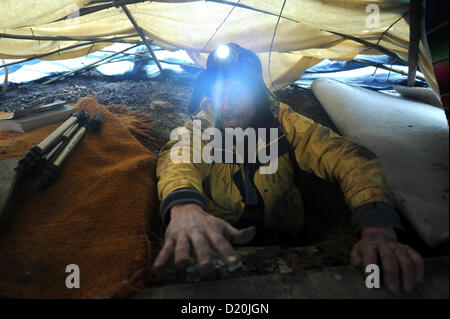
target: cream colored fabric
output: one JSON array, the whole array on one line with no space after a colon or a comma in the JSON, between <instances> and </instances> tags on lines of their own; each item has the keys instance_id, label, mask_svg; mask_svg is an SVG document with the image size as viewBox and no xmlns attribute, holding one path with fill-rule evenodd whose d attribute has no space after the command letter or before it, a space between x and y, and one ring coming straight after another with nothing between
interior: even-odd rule
<instances>
[{"instance_id":1,"label":"cream colored fabric","mask_svg":"<svg viewBox=\"0 0 450 319\"><path fill-rule=\"evenodd\" d=\"M409 9L409 4L395 1L333 0L287 0L276 33L269 64L269 50L283 0L242 0L238 3L272 13L276 16L213 2L172 0L157 2L146 2L127 6L137 22L155 43L169 49L181 48L187 50L195 61L204 65L207 54L219 43L235 42L258 53L262 61L265 83L273 90L285 86L301 76L307 68L326 58L338 60L348 60L359 54L376 54L377 52L351 40L346 40L323 30L329 30L357 37L382 46L392 51L405 60L408 52L409 27L404 18L399 21L379 40L383 32ZM0 32L8 34L75 37L79 39L133 35L138 35L121 8L111 8L79 17L76 10L86 5L90 1L80 0L2 0L0 4L0 16L7 17L0 22ZM71 46L78 42L19 40L0 38L0 58L24 58L44 54L56 49ZM439 93L431 62L429 49L425 43L421 43L419 67L435 92ZM68 52L47 56L46 59L57 59L81 56L108 45L104 43L75 49ZM366 23L372 14L365 10L369 4L376 4L379 9L379 28L372 27ZM233 9L225 23L218 30L218 26ZM138 37L129 41L137 41Z\"/></svg>"}]
</instances>

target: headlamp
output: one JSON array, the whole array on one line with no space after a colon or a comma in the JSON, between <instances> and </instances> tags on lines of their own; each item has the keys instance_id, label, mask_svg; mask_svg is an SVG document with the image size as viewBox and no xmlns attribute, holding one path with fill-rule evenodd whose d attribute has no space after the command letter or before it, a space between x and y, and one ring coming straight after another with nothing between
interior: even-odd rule
<instances>
[{"instance_id":1,"label":"headlamp","mask_svg":"<svg viewBox=\"0 0 450 319\"><path fill-rule=\"evenodd\" d=\"M207 67L208 69L216 67L222 67L236 63L239 59L240 53L239 47L238 49L235 44L231 43L227 44L221 44L209 55L207 63Z\"/></svg>"},{"instance_id":2,"label":"headlamp","mask_svg":"<svg viewBox=\"0 0 450 319\"><path fill-rule=\"evenodd\" d=\"M230 52L230 48L226 45L222 44L223 45L218 46L216 50L215 51L215 55L220 59L225 59L229 56Z\"/></svg>"},{"instance_id":3,"label":"headlamp","mask_svg":"<svg viewBox=\"0 0 450 319\"><path fill-rule=\"evenodd\" d=\"M264 85L262 74L262 68L260 60L255 53L242 47L235 43L228 43L217 46L214 51L209 54L206 63L206 69L198 76L192 97L188 107L189 114L196 113L199 107L202 96L211 96L211 84L219 77L237 77L243 79L248 82L255 82Z\"/></svg>"}]
</instances>

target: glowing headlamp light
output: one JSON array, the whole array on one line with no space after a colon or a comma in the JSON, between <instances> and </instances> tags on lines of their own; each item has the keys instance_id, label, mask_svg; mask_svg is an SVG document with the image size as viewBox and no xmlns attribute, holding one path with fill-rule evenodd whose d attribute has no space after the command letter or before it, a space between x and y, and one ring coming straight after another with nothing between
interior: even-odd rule
<instances>
[{"instance_id":1,"label":"glowing headlamp light","mask_svg":"<svg viewBox=\"0 0 450 319\"><path fill-rule=\"evenodd\" d=\"M229 65L238 61L240 52L233 45L227 44L221 44L215 48L213 55L209 55L213 58L209 59L208 66L208 67Z\"/></svg>"},{"instance_id":2,"label":"glowing headlamp light","mask_svg":"<svg viewBox=\"0 0 450 319\"><path fill-rule=\"evenodd\" d=\"M221 44L223 45L219 45L215 51L216 51L215 53L217 57L217 58L221 59L225 59L229 57L230 53L230 49L227 45Z\"/></svg>"},{"instance_id":3,"label":"glowing headlamp light","mask_svg":"<svg viewBox=\"0 0 450 319\"><path fill-rule=\"evenodd\" d=\"M206 69L198 76L192 97L188 107L189 114L194 114L198 113L202 97L207 96L211 97L213 93L210 85L220 77L238 77L244 81L249 81L265 88L262 76L262 70L261 63L257 55L253 52L240 46L237 43L219 44L208 56L206 63Z\"/></svg>"}]
</instances>

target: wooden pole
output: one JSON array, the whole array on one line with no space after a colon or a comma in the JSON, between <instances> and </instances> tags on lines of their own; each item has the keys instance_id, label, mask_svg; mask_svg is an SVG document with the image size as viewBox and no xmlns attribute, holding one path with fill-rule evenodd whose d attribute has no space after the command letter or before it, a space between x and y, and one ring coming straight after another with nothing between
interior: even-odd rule
<instances>
[{"instance_id":1,"label":"wooden pole","mask_svg":"<svg viewBox=\"0 0 450 319\"><path fill-rule=\"evenodd\" d=\"M5 74L3 86L1 90L0 91L0 96L4 95L6 93L8 86L8 67L5 66L4 69L5 67ZM4 62L6 61L2 60L3 61L3 65L6 63Z\"/></svg>"},{"instance_id":2,"label":"wooden pole","mask_svg":"<svg viewBox=\"0 0 450 319\"><path fill-rule=\"evenodd\" d=\"M107 38L95 38L87 39L89 38L82 39L84 38L68 37L61 37L41 36L37 36L31 35L33 36L23 35L16 35L10 34L0 33L0 38L4 38L24 40L47 41L75 41L98 42L100 41L105 42L116 42L119 40L135 37L135 35L130 35L117 37Z\"/></svg>"},{"instance_id":3,"label":"wooden pole","mask_svg":"<svg viewBox=\"0 0 450 319\"><path fill-rule=\"evenodd\" d=\"M108 8L113 6L117 7L125 5L141 3L146 2L152 2L148 0L94 0L90 2L89 1L88 5L95 4L105 4L102 9ZM203 0L206 2L212 2L220 4L227 5L235 7L235 6L241 8L257 12L274 16L278 17L278 15L273 13L252 7L248 5L237 3L232 1L222 0ZM292 21L297 23L300 22L294 19L281 16L281 18ZM100 10L100 5L99 8Z\"/></svg>"},{"instance_id":4,"label":"wooden pole","mask_svg":"<svg viewBox=\"0 0 450 319\"><path fill-rule=\"evenodd\" d=\"M119 41L103 40L98 40L100 41L95 41L91 42L78 44L61 49L56 50L40 55L30 57L22 60L0 65L0 67L5 67L14 65L29 61L36 59L38 59L58 53L79 47L91 45L102 42L108 42L115 43ZM119 42L122 43L129 43L127 42ZM140 44L140 42L137 43Z\"/></svg>"},{"instance_id":5,"label":"wooden pole","mask_svg":"<svg viewBox=\"0 0 450 319\"><path fill-rule=\"evenodd\" d=\"M67 72L63 74L53 78L43 83L44 84L48 84L53 82L63 77L65 77L74 73L93 67L106 60L111 59L120 54L138 46L138 44L135 45L113 54L104 58L75 70Z\"/></svg>"},{"instance_id":6,"label":"wooden pole","mask_svg":"<svg viewBox=\"0 0 450 319\"><path fill-rule=\"evenodd\" d=\"M415 83L418 62L419 48L420 41L422 29L423 2L422 0L410 0L410 13L409 17L410 31L409 47L408 56L408 75L407 86L413 87Z\"/></svg>"},{"instance_id":7,"label":"wooden pole","mask_svg":"<svg viewBox=\"0 0 450 319\"><path fill-rule=\"evenodd\" d=\"M164 71L155 54L147 40L143 31L139 26L130 12L126 6L127 5L122 5L121 7L139 34L148 50L152 56L162 75L164 75Z\"/></svg>"},{"instance_id":8,"label":"wooden pole","mask_svg":"<svg viewBox=\"0 0 450 319\"><path fill-rule=\"evenodd\" d=\"M279 16L278 14L270 13L270 12L258 9L252 7L247 5L234 2L230 1L222 0L205 0L205 2L213 2L225 5L235 6L241 8L251 10L253 11L278 17ZM280 16L281 18L292 21L296 23L298 23L300 22L296 20L291 18L288 18L284 16Z\"/></svg>"},{"instance_id":9,"label":"wooden pole","mask_svg":"<svg viewBox=\"0 0 450 319\"><path fill-rule=\"evenodd\" d=\"M386 55L394 59L400 63L406 65L406 62L399 58L396 54L381 46L377 44L374 44L368 41L361 39L357 38L357 37L344 34L337 32L326 30L321 29L320 31L328 32L342 37L346 39L352 40L356 42L360 43L370 48L377 50Z\"/></svg>"},{"instance_id":10,"label":"wooden pole","mask_svg":"<svg viewBox=\"0 0 450 319\"><path fill-rule=\"evenodd\" d=\"M123 61L136 61L153 60L153 58L145 55L144 54L134 53L121 53L122 55L127 56L133 56L140 57L137 59L131 59L116 61L114 61L102 63L103 64L118 62ZM171 61L163 60L159 60L161 64L162 63L183 66L187 67L196 68L202 69L202 67L198 65L189 64L185 63ZM115 53L114 51L102 50L98 52Z\"/></svg>"},{"instance_id":11,"label":"wooden pole","mask_svg":"<svg viewBox=\"0 0 450 319\"><path fill-rule=\"evenodd\" d=\"M377 63L369 61L357 59L355 58L350 61L352 61L358 63L372 66L378 68L386 70L391 72L400 74L406 76L408 76L408 73L403 71L394 69L387 67L382 64ZM424 77L417 75L417 79L418 78L421 80L426 81L426 79Z\"/></svg>"}]
</instances>

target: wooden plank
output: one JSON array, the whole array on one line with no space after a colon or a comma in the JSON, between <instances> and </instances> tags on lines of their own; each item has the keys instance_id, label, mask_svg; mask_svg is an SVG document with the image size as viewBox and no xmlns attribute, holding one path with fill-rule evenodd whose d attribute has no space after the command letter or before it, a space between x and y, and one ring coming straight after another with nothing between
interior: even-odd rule
<instances>
[{"instance_id":1,"label":"wooden plank","mask_svg":"<svg viewBox=\"0 0 450 319\"><path fill-rule=\"evenodd\" d=\"M408 57L408 75L407 86L414 86L415 82L417 69L419 50L419 46L421 35L422 29L422 25L423 5L422 0L410 0L410 13L409 17L410 27L410 35Z\"/></svg>"},{"instance_id":2,"label":"wooden plank","mask_svg":"<svg viewBox=\"0 0 450 319\"><path fill-rule=\"evenodd\" d=\"M143 31L137 23L131 13L125 5L124 5L122 6L121 6L123 10L135 28L151 55L162 75L164 76L164 72L162 67L153 50L147 40Z\"/></svg>"}]
</instances>

